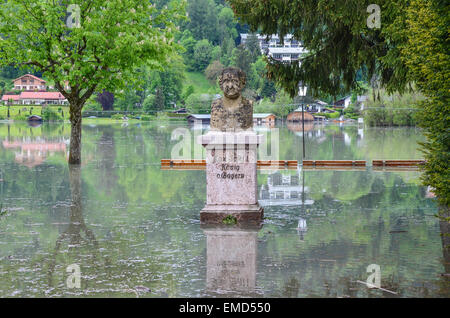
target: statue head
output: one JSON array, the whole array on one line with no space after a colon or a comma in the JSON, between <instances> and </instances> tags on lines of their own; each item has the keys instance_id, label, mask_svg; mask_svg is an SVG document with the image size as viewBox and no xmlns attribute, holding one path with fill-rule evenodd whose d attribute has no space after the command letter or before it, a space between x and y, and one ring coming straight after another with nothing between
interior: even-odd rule
<instances>
[{"instance_id":1,"label":"statue head","mask_svg":"<svg viewBox=\"0 0 450 318\"><path fill-rule=\"evenodd\" d=\"M241 70L233 67L229 67L224 69L219 77L219 83L221 90L224 92L224 96L230 99L235 99L239 97L241 93L241 90L245 87L246 81L246 77L245 73Z\"/></svg>"}]
</instances>

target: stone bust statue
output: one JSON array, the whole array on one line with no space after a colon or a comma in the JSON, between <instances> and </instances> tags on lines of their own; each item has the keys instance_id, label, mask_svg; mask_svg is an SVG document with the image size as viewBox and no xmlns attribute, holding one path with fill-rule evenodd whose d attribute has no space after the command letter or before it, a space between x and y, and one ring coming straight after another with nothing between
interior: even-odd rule
<instances>
[{"instance_id":1,"label":"stone bust statue","mask_svg":"<svg viewBox=\"0 0 450 318\"><path fill-rule=\"evenodd\" d=\"M224 94L222 98L213 101L211 107L211 117L210 126L211 130L226 131L239 131L251 129L253 126L253 105L251 101L241 96L241 91L244 87L246 82L246 76L244 72L237 68L229 67L224 69L219 77L219 85Z\"/></svg>"}]
</instances>

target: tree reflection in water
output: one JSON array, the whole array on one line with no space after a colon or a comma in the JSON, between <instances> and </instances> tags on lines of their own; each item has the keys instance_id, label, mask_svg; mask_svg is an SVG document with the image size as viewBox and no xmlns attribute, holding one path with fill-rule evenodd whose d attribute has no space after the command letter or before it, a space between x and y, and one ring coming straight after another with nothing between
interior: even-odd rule
<instances>
[{"instance_id":1,"label":"tree reflection in water","mask_svg":"<svg viewBox=\"0 0 450 318\"><path fill-rule=\"evenodd\" d=\"M52 279L56 264L56 259L59 252L64 241L68 240L68 250L70 251L83 245L89 245L93 246L94 253L91 255L95 255L98 250L98 243L92 230L88 229L85 223L83 215L81 181L81 167L78 165L69 165L69 174L71 195L70 216L69 224L66 230L62 233L61 233L56 241L55 249L48 272L48 284L51 288L53 285Z\"/></svg>"}]
</instances>

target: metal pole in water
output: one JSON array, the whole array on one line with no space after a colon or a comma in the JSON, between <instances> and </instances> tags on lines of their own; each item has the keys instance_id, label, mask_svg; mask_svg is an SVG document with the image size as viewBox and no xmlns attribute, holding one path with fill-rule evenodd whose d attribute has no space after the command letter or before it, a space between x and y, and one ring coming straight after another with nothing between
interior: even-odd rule
<instances>
[{"instance_id":1,"label":"metal pole in water","mask_svg":"<svg viewBox=\"0 0 450 318\"><path fill-rule=\"evenodd\" d=\"M305 143L304 122L304 105L302 102L302 131L303 147L303 153L302 164L303 166L303 161L305 158Z\"/></svg>"}]
</instances>

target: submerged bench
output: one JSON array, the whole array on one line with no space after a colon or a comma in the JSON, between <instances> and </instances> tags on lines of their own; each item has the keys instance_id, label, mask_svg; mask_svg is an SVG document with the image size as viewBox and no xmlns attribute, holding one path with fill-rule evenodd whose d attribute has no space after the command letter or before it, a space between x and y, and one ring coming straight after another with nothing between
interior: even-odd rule
<instances>
[{"instance_id":1,"label":"submerged bench","mask_svg":"<svg viewBox=\"0 0 450 318\"><path fill-rule=\"evenodd\" d=\"M202 159L161 159L161 168L166 169L166 168L181 167L185 168L196 167L206 167L206 160ZM257 167L261 168L265 167L269 168L274 167L294 167L296 168L298 164L297 160L257 160Z\"/></svg>"},{"instance_id":2,"label":"submerged bench","mask_svg":"<svg viewBox=\"0 0 450 318\"><path fill-rule=\"evenodd\" d=\"M422 165L426 162L424 159L418 159L416 160L373 160L372 162L372 166L375 167L418 167Z\"/></svg>"},{"instance_id":3,"label":"submerged bench","mask_svg":"<svg viewBox=\"0 0 450 318\"><path fill-rule=\"evenodd\" d=\"M366 161L364 160L303 160L303 166L306 167L365 167L366 165Z\"/></svg>"}]
</instances>

